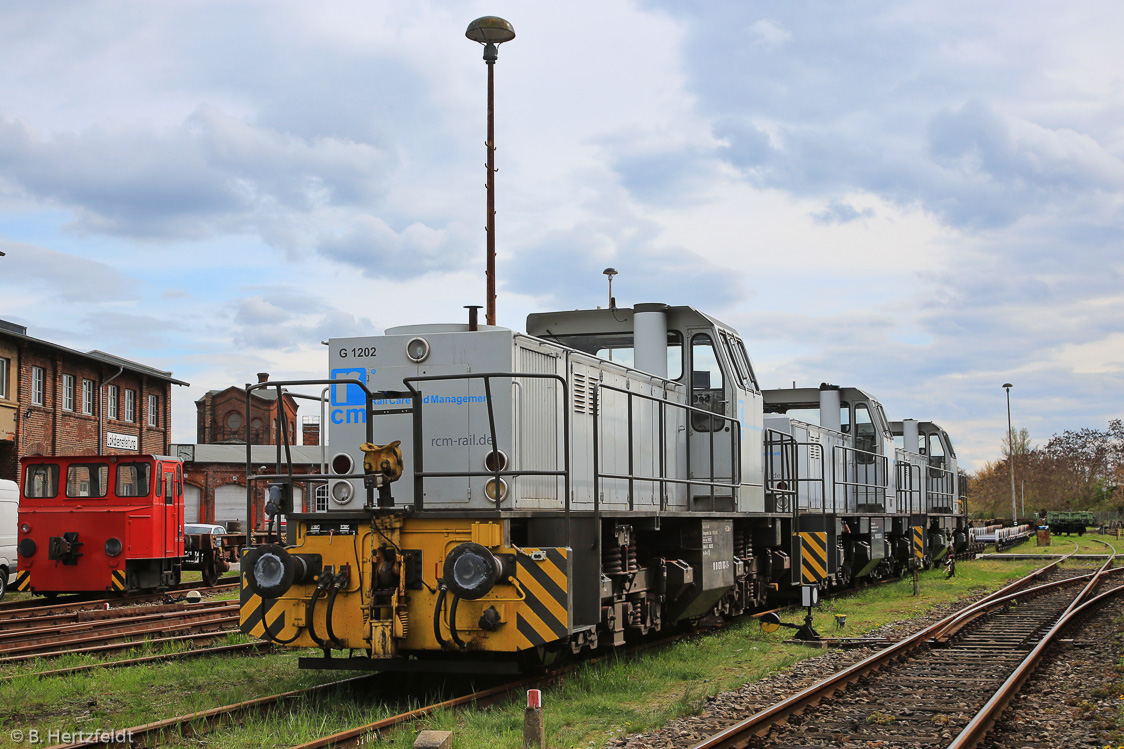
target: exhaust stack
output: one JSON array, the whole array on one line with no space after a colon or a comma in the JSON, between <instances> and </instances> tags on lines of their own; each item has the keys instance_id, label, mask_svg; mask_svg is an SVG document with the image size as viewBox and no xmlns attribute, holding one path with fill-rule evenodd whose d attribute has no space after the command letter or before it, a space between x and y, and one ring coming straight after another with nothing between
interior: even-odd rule
<instances>
[{"instance_id":1,"label":"exhaust stack","mask_svg":"<svg viewBox=\"0 0 1124 749\"><path fill-rule=\"evenodd\" d=\"M903 427L903 447L905 451L916 454L920 453L919 426L917 420L909 419L904 419L902 423Z\"/></svg>"},{"instance_id":2,"label":"exhaust stack","mask_svg":"<svg viewBox=\"0 0 1124 749\"><path fill-rule=\"evenodd\" d=\"M667 362L668 340L667 311L670 305L659 303L636 304L633 311L634 337L634 365L636 369L658 375L664 378L668 375Z\"/></svg>"},{"instance_id":3,"label":"exhaust stack","mask_svg":"<svg viewBox=\"0 0 1124 749\"><path fill-rule=\"evenodd\" d=\"M839 386L823 383L820 387L820 426L827 428L841 433L841 395Z\"/></svg>"}]
</instances>

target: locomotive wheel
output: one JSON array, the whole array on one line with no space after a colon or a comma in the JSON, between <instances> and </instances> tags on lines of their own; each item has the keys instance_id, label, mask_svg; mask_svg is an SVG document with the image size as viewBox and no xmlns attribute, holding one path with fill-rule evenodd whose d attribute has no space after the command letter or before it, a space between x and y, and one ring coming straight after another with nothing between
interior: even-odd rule
<instances>
[{"instance_id":1,"label":"locomotive wheel","mask_svg":"<svg viewBox=\"0 0 1124 749\"><path fill-rule=\"evenodd\" d=\"M208 586L214 586L217 582L219 576L217 568L213 562L205 563L202 570L202 578L204 583Z\"/></svg>"}]
</instances>

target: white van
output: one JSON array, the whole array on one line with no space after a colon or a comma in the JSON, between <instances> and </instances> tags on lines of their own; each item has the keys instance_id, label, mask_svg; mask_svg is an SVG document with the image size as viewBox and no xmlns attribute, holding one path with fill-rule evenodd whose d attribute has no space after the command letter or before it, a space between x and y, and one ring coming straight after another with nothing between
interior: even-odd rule
<instances>
[{"instance_id":1,"label":"white van","mask_svg":"<svg viewBox=\"0 0 1124 749\"><path fill-rule=\"evenodd\" d=\"M10 575L14 575L16 571L17 557L17 534L19 493L18 486L14 481L0 479L0 598L2 598L7 589Z\"/></svg>"}]
</instances>

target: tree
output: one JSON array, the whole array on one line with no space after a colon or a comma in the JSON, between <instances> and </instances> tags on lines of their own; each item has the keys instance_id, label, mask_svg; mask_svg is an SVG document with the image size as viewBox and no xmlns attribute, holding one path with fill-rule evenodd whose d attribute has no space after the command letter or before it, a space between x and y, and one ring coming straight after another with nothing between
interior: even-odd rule
<instances>
[{"instance_id":1,"label":"tree","mask_svg":"<svg viewBox=\"0 0 1124 749\"><path fill-rule=\"evenodd\" d=\"M1028 510L1076 509L1124 511L1124 490L1116 489L1124 484L1124 421L1111 420L1106 431L1085 428L1054 434L1044 447L1032 446L1027 428L1016 429L1002 440L1002 460L987 464L972 477L970 505L976 513L1005 517L1010 514L1010 460L1014 461L1018 494L1025 493Z\"/></svg>"}]
</instances>

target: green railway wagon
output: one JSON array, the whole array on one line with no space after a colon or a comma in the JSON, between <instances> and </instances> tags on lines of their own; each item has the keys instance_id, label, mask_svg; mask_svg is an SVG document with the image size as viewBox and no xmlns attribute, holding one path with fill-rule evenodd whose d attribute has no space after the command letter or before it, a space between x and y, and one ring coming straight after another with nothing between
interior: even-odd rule
<instances>
[{"instance_id":1,"label":"green railway wagon","mask_svg":"<svg viewBox=\"0 0 1124 749\"><path fill-rule=\"evenodd\" d=\"M1052 534L1066 534L1075 533L1081 536L1088 527L1095 525L1095 519L1093 513L1088 511L1048 511L1047 516L1047 524Z\"/></svg>"}]
</instances>

